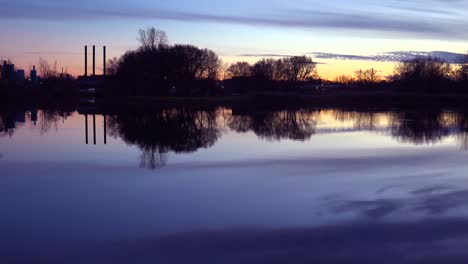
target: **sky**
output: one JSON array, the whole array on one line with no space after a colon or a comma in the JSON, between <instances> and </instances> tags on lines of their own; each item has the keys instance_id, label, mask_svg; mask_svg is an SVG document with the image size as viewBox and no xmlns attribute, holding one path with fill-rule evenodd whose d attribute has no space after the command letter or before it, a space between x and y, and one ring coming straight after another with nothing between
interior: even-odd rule
<instances>
[{"instance_id":1,"label":"sky","mask_svg":"<svg viewBox=\"0 0 468 264\"><path fill-rule=\"evenodd\" d=\"M358 69L375 67L384 76L391 73L396 60L418 55L436 54L451 61L468 50L468 0L330 0L326 1L306 0L242 0L230 1L208 0L160 0L156 1L140 0L87 0L75 1L49 0L0 0L1 12L0 21L3 25L0 35L0 59L12 59L18 67L27 69L38 62L39 57L52 61L74 75L80 75L84 73L83 45L94 45L98 46L97 61L101 61L101 45L108 46L108 58L119 56L127 50L138 47L137 35L138 29L152 26L165 30L171 43L193 44L216 51L225 62L244 61L253 62L263 57L302 55L312 56L319 63L318 71L321 76L329 79L339 74L351 74ZM97 71L103 68L98 64Z\"/></svg>"}]
</instances>

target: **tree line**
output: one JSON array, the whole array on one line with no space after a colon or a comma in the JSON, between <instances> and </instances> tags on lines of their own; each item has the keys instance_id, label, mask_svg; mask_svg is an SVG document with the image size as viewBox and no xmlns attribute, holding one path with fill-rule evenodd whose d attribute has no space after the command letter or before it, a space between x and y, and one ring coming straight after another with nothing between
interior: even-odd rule
<instances>
[{"instance_id":1,"label":"tree line","mask_svg":"<svg viewBox=\"0 0 468 264\"><path fill-rule=\"evenodd\" d=\"M275 59L271 58L264 58L252 64L245 62L236 62L225 66L216 53L208 49L202 49L192 45L186 45L180 44L170 45L166 33L153 27L139 31L139 48L125 53L122 57L110 60L110 73L114 74L113 92L118 92L128 95L207 95L219 93L222 86L235 93L244 93L257 90L294 89L298 84L304 86L308 84L315 85L321 82L316 70L317 63L309 56L294 56ZM374 68L362 70L357 70L353 76L342 75L335 78L334 82L354 86L378 87L383 86L399 87L411 91L432 91L445 90L449 87L466 87L468 83L468 54L456 65L450 64L438 58L428 57L415 58L397 63L391 76L381 76L380 72ZM219 80L223 80L223 84L219 85Z\"/></svg>"},{"instance_id":2,"label":"tree line","mask_svg":"<svg viewBox=\"0 0 468 264\"><path fill-rule=\"evenodd\" d=\"M458 64L452 64L448 63L442 59L434 57L419 57L399 62L395 66L393 74L384 79L379 74L374 68L365 70L359 70L355 72L355 76L340 75L335 78L335 82L350 85L375 85L376 83L385 82L390 83L395 87L403 88L409 91L426 91L430 92L439 91L443 91L449 89L466 88L468 85L468 54L460 58Z\"/></svg>"},{"instance_id":3,"label":"tree line","mask_svg":"<svg viewBox=\"0 0 468 264\"><path fill-rule=\"evenodd\" d=\"M278 59L263 59L253 65L243 62L234 63L224 69L222 62L214 51L207 49L202 49L192 45L178 44L170 45L166 33L161 30L152 27L140 30L138 39L140 43L139 49L128 51L119 58L115 58L109 61L109 72L114 75L112 86L112 92L118 92L128 95L168 95L174 93L181 95L204 95L215 93L218 80L227 78L232 79L240 78L258 80L269 82L277 81L288 82L295 82L308 80L316 76L316 65L310 57L302 56L296 56Z\"/></svg>"}]
</instances>

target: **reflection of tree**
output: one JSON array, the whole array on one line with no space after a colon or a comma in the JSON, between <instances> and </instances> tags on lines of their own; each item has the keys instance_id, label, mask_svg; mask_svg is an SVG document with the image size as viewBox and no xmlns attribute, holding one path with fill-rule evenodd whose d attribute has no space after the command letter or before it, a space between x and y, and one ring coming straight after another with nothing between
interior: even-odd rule
<instances>
[{"instance_id":1,"label":"reflection of tree","mask_svg":"<svg viewBox=\"0 0 468 264\"><path fill-rule=\"evenodd\" d=\"M167 161L167 153L163 152L164 150L160 150L158 146L150 145L146 145L148 146L140 146L142 152L141 157L140 167L153 169L160 168L166 165Z\"/></svg>"},{"instance_id":2,"label":"reflection of tree","mask_svg":"<svg viewBox=\"0 0 468 264\"><path fill-rule=\"evenodd\" d=\"M231 116L228 121L228 126L233 130L239 132L246 132L250 130L253 130L257 136L269 140L274 140L278 141L282 139L289 139L303 141L308 140L315 132L316 123L313 118L311 113L307 111L295 111L283 110L285 111L263 112L257 112L249 115Z\"/></svg>"},{"instance_id":3,"label":"reflection of tree","mask_svg":"<svg viewBox=\"0 0 468 264\"><path fill-rule=\"evenodd\" d=\"M464 112L459 113L455 113L451 112L447 117L451 123L455 125L458 129L459 130L459 134L457 135L457 139L461 148L466 151L468 151L468 113Z\"/></svg>"},{"instance_id":4,"label":"reflection of tree","mask_svg":"<svg viewBox=\"0 0 468 264\"><path fill-rule=\"evenodd\" d=\"M60 121L65 119L71 115L71 113L69 112L56 110L48 109L46 110L41 110L39 113L40 120L39 125L39 127L41 135L43 135L47 133L50 129L58 130L58 125Z\"/></svg>"},{"instance_id":5,"label":"reflection of tree","mask_svg":"<svg viewBox=\"0 0 468 264\"><path fill-rule=\"evenodd\" d=\"M391 130L394 137L398 138L404 142L408 142L416 144L433 144L441 141L445 137L449 135L449 130L445 125L441 117L441 113L436 111L427 112L419 111L412 111L410 112L403 112L394 115L391 124Z\"/></svg>"},{"instance_id":6,"label":"reflection of tree","mask_svg":"<svg viewBox=\"0 0 468 264\"><path fill-rule=\"evenodd\" d=\"M5 120L4 122L4 117L3 113L0 112L0 136L3 135L6 129ZM1 152L0 155L0 159L3 158L3 154Z\"/></svg>"},{"instance_id":7,"label":"reflection of tree","mask_svg":"<svg viewBox=\"0 0 468 264\"><path fill-rule=\"evenodd\" d=\"M3 134L6 130L5 117L3 113L1 111L0 114L0 134Z\"/></svg>"},{"instance_id":8,"label":"reflection of tree","mask_svg":"<svg viewBox=\"0 0 468 264\"><path fill-rule=\"evenodd\" d=\"M375 130L380 121L380 114L375 112L371 112L345 111L333 111L333 115L337 121L344 122L351 122L354 124L354 128L360 130L365 130L363 129L371 130Z\"/></svg>"},{"instance_id":9,"label":"reflection of tree","mask_svg":"<svg viewBox=\"0 0 468 264\"><path fill-rule=\"evenodd\" d=\"M193 152L201 148L206 148L211 146L216 142L220 135L220 131L217 125L217 118L216 111L193 110L180 108L141 114L136 113L120 114L110 117L108 125L110 135L121 137L126 143L136 145L142 150L141 163L142 167L156 168L164 165L166 161L166 154L170 151L177 153L186 153Z\"/></svg>"},{"instance_id":10,"label":"reflection of tree","mask_svg":"<svg viewBox=\"0 0 468 264\"><path fill-rule=\"evenodd\" d=\"M41 135L45 134L53 127L56 131L58 128L58 124L61 115L56 111L54 110L42 110L39 115L41 119L40 123L39 121L39 126Z\"/></svg>"},{"instance_id":11,"label":"reflection of tree","mask_svg":"<svg viewBox=\"0 0 468 264\"><path fill-rule=\"evenodd\" d=\"M1 111L0 114L0 136L6 136L4 135L12 136L14 133L14 129L9 129L9 124L14 124L14 119L13 117L14 113L7 111Z\"/></svg>"}]
</instances>

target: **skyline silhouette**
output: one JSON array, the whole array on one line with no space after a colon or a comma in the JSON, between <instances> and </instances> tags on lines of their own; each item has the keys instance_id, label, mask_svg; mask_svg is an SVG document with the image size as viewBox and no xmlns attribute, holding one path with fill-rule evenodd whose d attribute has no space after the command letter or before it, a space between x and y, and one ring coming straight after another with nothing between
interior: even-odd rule
<instances>
[{"instance_id":1,"label":"skyline silhouette","mask_svg":"<svg viewBox=\"0 0 468 264\"><path fill-rule=\"evenodd\" d=\"M283 0L278 0L271 4L263 1L214 4L212 0L203 0L196 5L179 1L167 3L136 1L113 1L101 0L76 3L63 3L53 0L42 1L40 5L31 0L23 0L12 3L4 0L5 15L0 18L10 25L3 34L10 37L0 39L0 58L10 58L26 69L37 61L38 57L43 57L51 61L57 60L74 75L81 73L80 47L87 44L109 45L109 58L122 55L125 51L136 47L137 43L134 34L142 25L153 25L166 31L170 40L176 43L188 43L215 50L226 63L244 60L251 62L263 58L265 54L276 55L339 54L363 58L383 53L416 51L421 52L443 51L462 54L468 49L465 44L468 37L463 29L467 24L466 14L467 4L463 1L453 1L447 2L431 0L429 6L427 1L392 1L386 4L367 0L360 0L350 3L337 0L320 3L305 1L291 3ZM327 78L333 78L339 72L350 73L356 69L361 61L347 61L343 64L336 64L336 58L318 58L322 64L318 67L319 73ZM369 67L379 68L386 76L391 70L387 62L371 60ZM35 45L14 45L19 39ZM27 24L37 24L32 33ZM46 29L51 26L56 29L52 32ZM92 30L84 30L92 26Z\"/></svg>"}]
</instances>

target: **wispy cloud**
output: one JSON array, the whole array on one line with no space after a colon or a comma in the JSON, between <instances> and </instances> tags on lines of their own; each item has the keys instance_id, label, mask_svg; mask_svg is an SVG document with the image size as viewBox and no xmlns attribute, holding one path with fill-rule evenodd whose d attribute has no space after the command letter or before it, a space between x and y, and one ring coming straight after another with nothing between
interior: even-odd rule
<instances>
[{"instance_id":1,"label":"wispy cloud","mask_svg":"<svg viewBox=\"0 0 468 264\"><path fill-rule=\"evenodd\" d=\"M78 52L64 51L58 52L60 51L25 51L27 52L23 52L23 54L30 55L82 55L83 53Z\"/></svg>"},{"instance_id":2,"label":"wispy cloud","mask_svg":"<svg viewBox=\"0 0 468 264\"><path fill-rule=\"evenodd\" d=\"M311 52L310 55L317 59L326 59L349 60L378 61L387 62L395 62L408 60L413 59L419 57L436 57L442 59L447 62L455 64L460 63L461 60L467 56L465 54L442 51L423 52L419 51L394 51L372 55L363 55L343 54L333 53L315 52Z\"/></svg>"},{"instance_id":3,"label":"wispy cloud","mask_svg":"<svg viewBox=\"0 0 468 264\"><path fill-rule=\"evenodd\" d=\"M423 5L413 1L413 5L404 4L400 1L391 2L393 8L400 12L397 16L394 11L377 8L368 2L362 2L360 8L350 9L337 8L337 2L331 3L328 8L316 7L309 9L302 7L287 7L266 8L260 13L244 12L210 12L186 10L182 7L176 9L167 7L161 8L135 6L127 7L117 4L105 8L98 6L85 5L81 7L74 5L42 3L35 2L26 4L27 2L14 3L6 1L2 5L2 18L40 19L44 20L97 19L122 18L135 19L157 19L190 22L196 21L218 23L239 24L253 26L262 26L309 29L330 29L343 31L348 33L366 31L370 31L374 34L388 34L400 38L422 38L468 40L468 33L465 29L468 25L467 17L458 13L452 8L447 10L442 8L427 8ZM434 19L434 12L438 12L441 15ZM412 8L412 13L407 10L401 7ZM373 8L371 13L366 7ZM459 3L451 1L452 5Z\"/></svg>"},{"instance_id":4,"label":"wispy cloud","mask_svg":"<svg viewBox=\"0 0 468 264\"><path fill-rule=\"evenodd\" d=\"M281 57L290 57L294 55L279 54L269 53L260 53L258 54L239 54L240 57L268 57L272 58Z\"/></svg>"}]
</instances>

